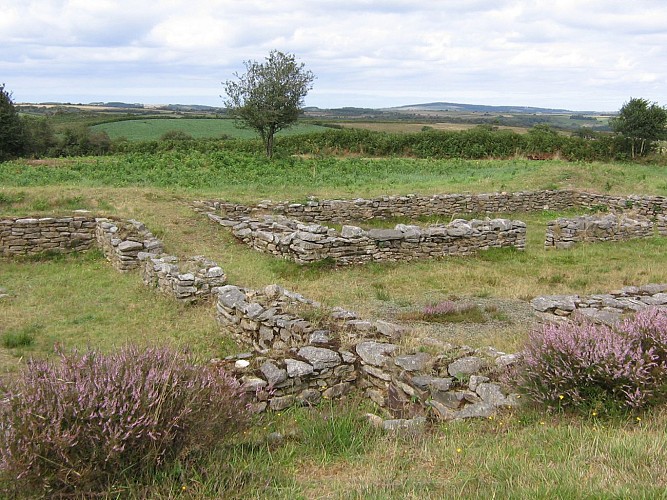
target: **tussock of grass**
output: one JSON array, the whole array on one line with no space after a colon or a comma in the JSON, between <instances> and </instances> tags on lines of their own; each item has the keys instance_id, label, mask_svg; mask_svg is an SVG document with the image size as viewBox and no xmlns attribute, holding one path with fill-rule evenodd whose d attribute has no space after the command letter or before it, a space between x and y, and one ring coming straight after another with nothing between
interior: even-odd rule
<instances>
[{"instance_id":1,"label":"tussock of grass","mask_svg":"<svg viewBox=\"0 0 667 500\"><path fill-rule=\"evenodd\" d=\"M38 323L34 323L26 326L15 329L11 329L3 333L0 341L3 347L10 349L23 348L32 346L35 341L36 334L40 332L44 327Z\"/></svg>"}]
</instances>

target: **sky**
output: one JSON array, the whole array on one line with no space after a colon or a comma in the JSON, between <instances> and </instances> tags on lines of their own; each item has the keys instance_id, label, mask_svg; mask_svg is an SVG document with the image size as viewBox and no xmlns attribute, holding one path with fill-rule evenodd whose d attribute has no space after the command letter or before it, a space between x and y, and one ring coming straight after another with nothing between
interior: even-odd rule
<instances>
[{"instance_id":1,"label":"sky","mask_svg":"<svg viewBox=\"0 0 667 500\"><path fill-rule=\"evenodd\" d=\"M292 54L317 76L304 105L323 108L354 107L379 108L440 101L475 104L548 107L584 111L616 111L633 96L667 105L667 2L663 0L536 0L530 1L490 0L112 0L0 0L0 80L13 94L14 102L77 102L118 101L149 104L200 104L222 107L223 82L244 71L244 60L262 60L274 49Z\"/></svg>"}]
</instances>

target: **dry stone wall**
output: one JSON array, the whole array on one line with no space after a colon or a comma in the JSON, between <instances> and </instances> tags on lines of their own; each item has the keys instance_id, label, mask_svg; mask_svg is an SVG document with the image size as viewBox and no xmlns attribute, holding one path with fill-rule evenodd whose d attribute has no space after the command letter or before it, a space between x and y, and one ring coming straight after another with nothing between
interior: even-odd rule
<instances>
[{"instance_id":1,"label":"dry stone wall","mask_svg":"<svg viewBox=\"0 0 667 500\"><path fill-rule=\"evenodd\" d=\"M363 321L352 312L341 309L325 311L317 303L273 285L259 291L247 290L228 285L218 289L218 320L225 329L232 332L240 342L253 347L253 351L217 361L236 374L254 401L255 410L279 410L294 404L315 404L321 399L340 397L355 387L376 403L402 418L427 414L445 420L491 416L498 408L516 406L516 395L508 394L495 379L519 357L490 349L477 350L447 346L442 353L406 352L398 342L405 331L401 326L382 321ZM304 318L304 312L316 317L317 322Z\"/></svg>"},{"instance_id":2,"label":"dry stone wall","mask_svg":"<svg viewBox=\"0 0 667 500\"><path fill-rule=\"evenodd\" d=\"M306 263L330 259L341 265L383 261L399 261L434 258L452 255L467 255L491 248L512 247L523 250L525 246L526 225L520 221L504 219L467 220L457 219L446 225L432 225L425 227L399 224L393 229L372 229L367 231L355 226L343 226L341 231L318 224L309 224L279 216L241 217L230 220L208 213L208 217L231 229L234 235L252 248L301 263Z\"/></svg>"},{"instance_id":3,"label":"dry stone wall","mask_svg":"<svg viewBox=\"0 0 667 500\"><path fill-rule=\"evenodd\" d=\"M0 256L34 255L47 252L60 253L68 253L81 251L89 249L95 245L95 234L97 223L94 218L82 216L73 217L53 217L37 218L15 217L0 219Z\"/></svg>"},{"instance_id":4,"label":"dry stone wall","mask_svg":"<svg viewBox=\"0 0 667 500\"><path fill-rule=\"evenodd\" d=\"M148 286L156 289L165 294L170 295L180 301L189 303L209 298L217 289L225 284L226 278L223 269L214 262L202 256L194 256L182 262L175 256L163 254L157 255L140 251L137 257L142 264L140 270L143 282Z\"/></svg>"},{"instance_id":5,"label":"dry stone wall","mask_svg":"<svg viewBox=\"0 0 667 500\"><path fill-rule=\"evenodd\" d=\"M295 218L305 222L323 223L327 222L346 223L357 220L382 219L401 217L416 219L421 217L438 216L453 216L459 214L533 212L545 210L564 210L582 208L597 210L622 211L632 210L643 216L653 216L667 213L667 198L662 196L614 196L568 190L545 190L508 193L468 194L438 194L430 196L422 196L413 194L402 196L387 196L370 199L338 200L312 200L302 203L263 201L254 206L246 206L215 200L194 202L194 207L201 211L210 211L232 217L244 215L272 214Z\"/></svg>"},{"instance_id":6,"label":"dry stone wall","mask_svg":"<svg viewBox=\"0 0 667 500\"><path fill-rule=\"evenodd\" d=\"M157 255L163 253L163 244L147 229L143 223L133 220L122 221L106 219L97 219L96 234L97 241L105 256L118 271L125 272L139 267L140 263L138 256L140 252Z\"/></svg>"},{"instance_id":7,"label":"dry stone wall","mask_svg":"<svg viewBox=\"0 0 667 500\"><path fill-rule=\"evenodd\" d=\"M226 278L224 272L216 263L201 256L196 256L181 262L176 257L163 254L163 244L139 221L78 216L74 217L22 218L17 217L0 219L0 256L6 257L54 252L62 253L77 252L99 247L115 269L124 273L141 267L143 280L146 284L185 302L193 302L210 296L217 287L224 285Z\"/></svg>"},{"instance_id":8,"label":"dry stone wall","mask_svg":"<svg viewBox=\"0 0 667 500\"><path fill-rule=\"evenodd\" d=\"M545 240L545 248L567 249L580 242L618 241L641 238L648 238L654 236L654 223L645 217L635 218L621 214L607 214L602 216L596 215L586 215L570 218L561 218L548 222Z\"/></svg>"},{"instance_id":9,"label":"dry stone wall","mask_svg":"<svg viewBox=\"0 0 667 500\"><path fill-rule=\"evenodd\" d=\"M582 321L587 320L611 326L622 318L624 314L636 312L648 307L667 309L667 284L649 284L637 287L631 286L605 294L600 294L584 296L574 295L554 295L537 297L531 301L532 306L539 318L548 322L562 322L570 320Z\"/></svg>"}]
</instances>

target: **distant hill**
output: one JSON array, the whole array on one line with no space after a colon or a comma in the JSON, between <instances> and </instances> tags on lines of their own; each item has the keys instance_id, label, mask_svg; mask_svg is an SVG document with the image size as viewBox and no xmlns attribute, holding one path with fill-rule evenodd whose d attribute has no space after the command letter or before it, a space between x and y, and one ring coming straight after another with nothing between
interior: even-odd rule
<instances>
[{"instance_id":1,"label":"distant hill","mask_svg":"<svg viewBox=\"0 0 667 500\"><path fill-rule=\"evenodd\" d=\"M522 106L498 106L480 105L456 103L442 102L435 102L431 103L413 104L383 109L390 111L441 111L464 112L486 113L503 114L501 113L514 114L565 114L574 113L571 110Z\"/></svg>"}]
</instances>

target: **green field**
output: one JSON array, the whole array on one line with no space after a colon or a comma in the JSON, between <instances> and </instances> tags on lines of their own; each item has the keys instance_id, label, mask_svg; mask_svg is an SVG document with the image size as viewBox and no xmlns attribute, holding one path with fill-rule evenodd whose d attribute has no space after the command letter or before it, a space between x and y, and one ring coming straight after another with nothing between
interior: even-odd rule
<instances>
[{"instance_id":1,"label":"green field","mask_svg":"<svg viewBox=\"0 0 667 500\"><path fill-rule=\"evenodd\" d=\"M547 251L543 247L545 225L561 213L511 214L529 225L526 252L502 250L432 261L375 264L338 269L298 265L249 250L227 232L190 209L192 199L215 198L254 203L262 199L305 201L310 195L321 199L367 197L388 194L507 191L574 188L616 194L650 194L667 196L667 167L655 165L514 160L490 161L284 157L269 161L264 156L225 151L207 153L170 151L160 154L137 154L0 163L0 216L70 214L76 209L140 220L165 243L166 252L179 256L206 255L223 267L231 284L258 288L275 282L329 306L342 306L358 311L363 317L394 320L398 311L449 298L525 301L539 294L602 293L627 285L667 281L667 238L582 245L567 251ZM437 498L664 498L667 487L667 414L663 408L635 417L603 419L530 407L506 412L494 419L434 424L419 436L399 436L377 433L360 418L365 411L379 411L353 397L344 403L326 402L314 409L301 408L261 416L247 435L150 479L127 477L106 494L110 498ZM0 374L11 378L30 356L51 356L56 341L66 347L112 349L127 342L186 346L205 360L243 350L218 328L211 303L187 308L144 287L138 274L119 274L95 251L84 255L38 259L0 260L0 285L11 296L0 301L0 337L33 338L24 345L0 348ZM510 318L500 328L464 327L441 335L442 340L479 347L491 345L509 352L520 348L528 333L526 325ZM413 337L426 335L424 324L408 324ZM273 442L269 433L278 431L286 438ZM179 123L179 119L155 121ZM206 123L218 120L188 120Z\"/></svg>"},{"instance_id":2,"label":"green field","mask_svg":"<svg viewBox=\"0 0 667 500\"><path fill-rule=\"evenodd\" d=\"M90 128L94 131L105 131L112 140L123 137L131 141L158 140L164 133L172 131L181 131L189 134L194 138L214 138L225 136L236 138L256 138L257 134L252 130L239 128L235 124L234 120L209 118L205 119L185 118L153 118L149 119L136 119L99 124ZM324 128L316 125L302 123L291 128L280 132L276 135L301 134L325 130Z\"/></svg>"}]
</instances>

